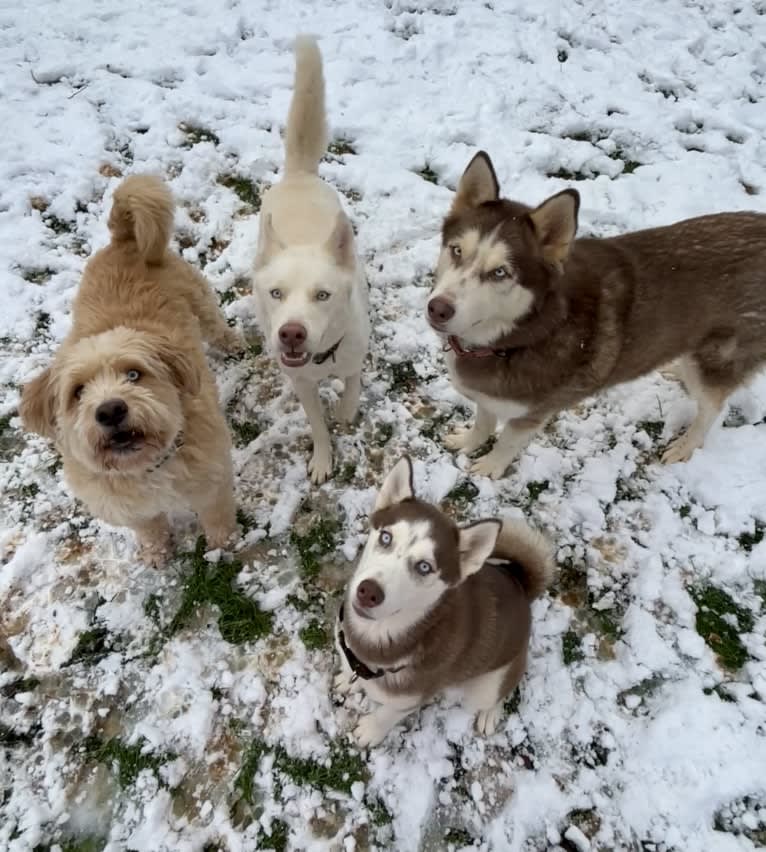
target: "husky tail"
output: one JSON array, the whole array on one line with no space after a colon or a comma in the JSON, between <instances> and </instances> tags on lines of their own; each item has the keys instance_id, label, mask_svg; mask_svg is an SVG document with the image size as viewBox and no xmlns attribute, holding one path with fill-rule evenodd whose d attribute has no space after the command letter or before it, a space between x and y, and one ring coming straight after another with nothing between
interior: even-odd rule
<instances>
[{"instance_id":1,"label":"husky tail","mask_svg":"<svg viewBox=\"0 0 766 852\"><path fill-rule=\"evenodd\" d=\"M555 567L551 546L545 537L522 520L505 518L491 558L512 559L521 566L519 577L530 600L540 597L554 579Z\"/></svg>"},{"instance_id":2,"label":"husky tail","mask_svg":"<svg viewBox=\"0 0 766 852\"><path fill-rule=\"evenodd\" d=\"M173 225L174 205L172 195L166 183L158 177L146 175L134 175L126 178L114 192L113 203L108 222L113 242L135 242L138 252L148 264L161 262L170 240Z\"/></svg>"},{"instance_id":3,"label":"husky tail","mask_svg":"<svg viewBox=\"0 0 766 852\"><path fill-rule=\"evenodd\" d=\"M328 141L325 108L325 90L321 54L315 38L308 36L299 36L295 43L295 55L296 63L293 95L288 115L285 143L286 151L285 176L300 172L316 174L319 163L327 148Z\"/></svg>"}]
</instances>

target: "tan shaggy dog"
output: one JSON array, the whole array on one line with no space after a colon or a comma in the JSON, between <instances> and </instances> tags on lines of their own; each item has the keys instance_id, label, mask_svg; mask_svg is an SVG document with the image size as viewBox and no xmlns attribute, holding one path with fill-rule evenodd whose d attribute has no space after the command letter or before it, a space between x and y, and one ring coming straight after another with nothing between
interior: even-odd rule
<instances>
[{"instance_id":1,"label":"tan shaggy dog","mask_svg":"<svg viewBox=\"0 0 766 852\"><path fill-rule=\"evenodd\" d=\"M173 222L174 203L169 188L158 178L137 175L126 178L115 192L109 222L112 242L89 259L73 307L73 325L49 368L23 387L20 412L24 428L53 439L62 455L66 482L93 514L111 524L133 528L139 540L141 559L157 566L170 554L171 535L167 512L189 507L198 514L210 547L224 547L236 531L230 435L219 404L215 380L205 361L202 338L229 352L242 346L240 335L227 326L206 279L168 248Z\"/></svg>"}]
</instances>

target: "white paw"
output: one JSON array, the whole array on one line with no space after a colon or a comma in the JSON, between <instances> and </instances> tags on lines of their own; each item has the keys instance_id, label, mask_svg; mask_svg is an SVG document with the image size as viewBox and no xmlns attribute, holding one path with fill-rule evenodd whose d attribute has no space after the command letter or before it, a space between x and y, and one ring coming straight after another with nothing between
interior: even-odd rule
<instances>
[{"instance_id":1,"label":"white paw","mask_svg":"<svg viewBox=\"0 0 766 852\"><path fill-rule=\"evenodd\" d=\"M699 448L700 444L686 433L673 441L672 441L661 457L662 464L671 464L689 461L695 450Z\"/></svg>"},{"instance_id":2,"label":"white paw","mask_svg":"<svg viewBox=\"0 0 766 852\"><path fill-rule=\"evenodd\" d=\"M364 748L376 746L383 740L388 732L388 729L383 729L380 724L374 713L371 713L361 717L356 727L353 732L353 737L359 747Z\"/></svg>"},{"instance_id":3,"label":"white paw","mask_svg":"<svg viewBox=\"0 0 766 852\"><path fill-rule=\"evenodd\" d=\"M337 674L334 679L333 686L333 691L341 695L347 695L354 691L358 686L356 681L352 682L352 674L344 670Z\"/></svg>"},{"instance_id":4,"label":"white paw","mask_svg":"<svg viewBox=\"0 0 766 852\"><path fill-rule=\"evenodd\" d=\"M477 714L476 721L476 728L479 733L485 735L490 735L494 733L500 720L502 713L502 705L498 704L488 710L482 710Z\"/></svg>"},{"instance_id":5,"label":"white paw","mask_svg":"<svg viewBox=\"0 0 766 852\"><path fill-rule=\"evenodd\" d=\"M315 451L310 460L308 465L308 469L310 476L312 482L318 485L326 481L330 476L332 472L332 456L331 452L319 452Z\"/></svg>"},{"instance_id":6,"label":"white paw","mask_svg":"<svg viewBox=\"0 0 766 852\"><path fill-rule=\"evenodd\" d=\"M498 479L503 477L511 461L507 456L500 457L492 451L480 457L473 462L469 469L470 473L477 475L489 477L493 479Z\"/></svg>"},{"instance_id":7,"label":"white paw","mask_svg":"<svg viewBox=\"0 0 766 852\"><path fill-rule=\"evenodd\" d=\"M445 436L444 441L444 445L447 449L455 451L462 451L469 453L478 448L483 442L477 440L473 433L473 428L460 428Z\"/></svg>"}]
</instances>

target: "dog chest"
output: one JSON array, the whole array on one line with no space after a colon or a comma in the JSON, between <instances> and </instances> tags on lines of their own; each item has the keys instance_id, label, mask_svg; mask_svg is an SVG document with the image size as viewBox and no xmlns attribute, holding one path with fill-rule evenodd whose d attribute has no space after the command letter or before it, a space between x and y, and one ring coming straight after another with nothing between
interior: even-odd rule
<instances>
[{"instance_id":1,"label":"dog chest","mask_svg":"<svg viewBox=\"0 0 766 852\"><path fill-rule=\"evenodd\" d=\"M487 395L465 383L459 378L455 365L456 356L450 353L447 358L448 371L453 385L457 391L497 418L498 422L506 422L510 420L526 416L530 410L529 404L510 398L503 398Z\"/></svg>"}]
</instances>

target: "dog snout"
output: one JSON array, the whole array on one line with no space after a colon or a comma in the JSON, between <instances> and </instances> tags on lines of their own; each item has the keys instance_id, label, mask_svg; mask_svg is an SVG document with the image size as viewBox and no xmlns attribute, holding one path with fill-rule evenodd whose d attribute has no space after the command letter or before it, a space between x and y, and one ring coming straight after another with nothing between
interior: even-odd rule
<instances>
[{"instance_id":1,"label":"dog snout","mask_svg":"<svg viewBox=\"0 0 766 852\"><path fill-rule=\"evenodd\" d=\"M302 324L295 322L288 322L280 327L278 333L279 339L283 346L289 347L292 351L301 347L305 344L307 337L307 330Z\"/></svg>"},{"instance_id":2,"label":"dog snout","mask_svg":"<svg viewBox=\"0 0 766 852\"><path fill-rule=\"evenodd\" d=\"M428 303L428 317L431 322L437 324L446 324L455 314L455 309L453 304L447 298L438 296L431 299Z\"/></svg>"},{"instance_id":3,"label":"dog snout","mask_svg":"<svg viewBox=\"0 0 766 852\"><path fill-rule=\"evenodd\" d=\"M101 403L97 408L95 412L95 420L103 427L116 427L123 423L128 413L128 405L121 399L110 399Z\"/></svg>"},{"instance_id":4,"label":"dog snout","mask_svg":"<svg viewBox=\"0 0 766 852\"><path fill-rule=\"evenodd\" d=\"M356 595L359 605L366 608L371 608L379 606L385 600L385 595L382 587L375 580L363 580L356 589Z\"/></svg>"}]
</instances>

